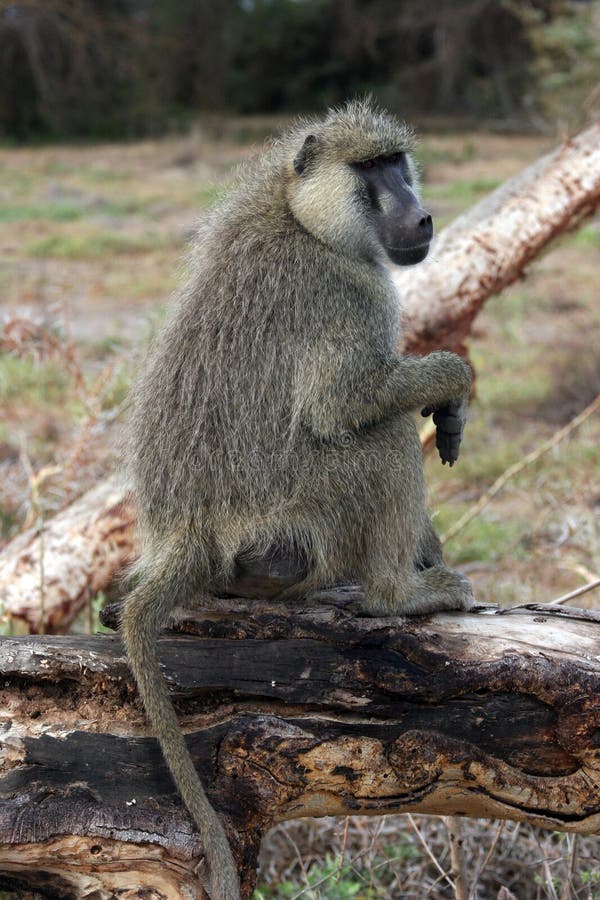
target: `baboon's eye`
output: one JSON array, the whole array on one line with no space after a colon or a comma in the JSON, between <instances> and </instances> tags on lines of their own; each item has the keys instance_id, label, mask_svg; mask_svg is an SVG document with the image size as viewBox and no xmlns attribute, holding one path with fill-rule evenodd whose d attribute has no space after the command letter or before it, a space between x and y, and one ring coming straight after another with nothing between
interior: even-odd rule
<instances>
[{"instance_id":1,"label":"baboon's eye","mask_svg":"<svg viewBox=\"0 0 600 900\"><path fill-rule=\"evenodd\" d=\"M407 159L407 155L404 151L400 151L389 156L384 160L387 164L399 166L403 177L407 184L411 187L413 180L411 170Z\"/></svg>"},{"instance_id":2,"label":"baboon's eye","mask_svg":"<svg viewBox=\"0 0 600 900\"><path fill-rule=\"evenodd\" d=\"M363 169L369 169L373 168L376 164L375 160L371 159L368 159L357 163L358 168Z\"/></svg>"},{"instance_id":3,"label":"baboon's eye","mask_svg":"<svg viewBox=\"0 0 600 900\"><path fill-rule=\"evenodd\" d=\"M366 184L367 191L367 195L368 201L373 209L381 212L381 205L379 197L376 190L371 184Z\"/></svg>"}]
</instances>

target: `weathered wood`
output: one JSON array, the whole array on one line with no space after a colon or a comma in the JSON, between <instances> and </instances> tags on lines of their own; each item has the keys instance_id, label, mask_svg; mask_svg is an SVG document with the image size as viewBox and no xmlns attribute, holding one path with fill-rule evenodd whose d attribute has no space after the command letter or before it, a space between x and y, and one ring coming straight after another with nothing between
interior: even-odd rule
<instances>
[{"instance_id":1,"label":"weathered wood","mask_svg":"<svg viewBox=\"0 0 600 900\"><path fill-rule=\"evenodd\" d=\"M172 688L194 759L234 843L246 894L250 895L261 836L273 822L297 817L363 813L412 812L510 818L564 831L599 832L600 824L600 615L589 611L538 606L404 619L361 618L358 589L334 589L302 605L223 598L209 609L179 614L172 633L159 641L163 670ZM0 788L0 884L52 884L56 896L86 896L82 884L107 899L116 888L153 891L152 897L203 896L194 872L202 857L198 839L174 789L140 709L118 636L5 638L0 641L2 700Z\"/></svg>"},{"instance_id":2,"label":"weathered wood","mask_svg":"<svg viewBox=\"0 0 600 900\"><path fill-rule=\"evenodd\" d=\"M42 542L37 528L32 528L14 538L0 554L0 609L16 623L20 623L33 633L44 631L48 633L64 630L80 611L89 597L108 587L134 556L135 508L131 497L125 490L121 479L115 476L103 481L45 524ZM42 606L44 610L43 628L41 620Z\"/></svg>"},{"instance_id":3,"label":"weathered wood","mask_svg":"<svg viewBox=\"0 0 600 900\"><path fill-rule=\"evenodd\" d=\"M404 349L408 352L424 353L441 346L465 354L464 342L484 301L521 276L529 263L558 235L573 227L600 205L600 123L596 123L549 155L533 164L453 222L437 237L429 258L420 266L394 270L393 277L401 295L405 318ZM43 547L34 528L7 545L0 555L0 598L6 615L35 631L40 631L40 574L44 571L45 632L65 630L72 618L80 611L89 593L108 588L114 576L126 566L132 557L134 510L124 488L112 481L103 483L46 525Z\"/></svg>"}]
</instances>

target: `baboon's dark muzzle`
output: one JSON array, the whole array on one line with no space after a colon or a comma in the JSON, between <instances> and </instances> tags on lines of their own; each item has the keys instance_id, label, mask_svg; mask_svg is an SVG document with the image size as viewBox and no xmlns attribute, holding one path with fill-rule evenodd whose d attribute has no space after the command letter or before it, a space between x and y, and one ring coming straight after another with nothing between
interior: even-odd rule
<instances>
[{"instance_id":1,"label":"baboon's dark muzzle","mask_svg":"<svg viewBox=\"0 0 600 900\"><path fill-rule=\"evenodd\" d=\"M401 265L409 265L417 263L426 257L433 234L433 225L431 215L416 202L412 192L406 191L409 196L404 199L410 201L403 203L399 202L382 217L381 228L381 240L387 254L394 263Z\"/></svg>"}]
</instances>

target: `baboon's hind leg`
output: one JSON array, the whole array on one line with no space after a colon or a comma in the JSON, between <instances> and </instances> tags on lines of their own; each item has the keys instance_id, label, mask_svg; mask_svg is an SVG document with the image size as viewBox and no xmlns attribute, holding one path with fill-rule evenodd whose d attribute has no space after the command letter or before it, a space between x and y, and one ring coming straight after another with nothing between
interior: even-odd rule
<instances>
[{"instance_id":1,"label":"baboon's hind leg","mask_svg":"<svg viewBox=\"0 0 600 900\"><path fill-rule=\"evenodd\" d=\"M417 549L417 554L415 558L415 567L419 570L427 569L436 566L443 566L443 555L441 542L437 534L429 517L426 516Z\"/></svg>"}]
</instances>

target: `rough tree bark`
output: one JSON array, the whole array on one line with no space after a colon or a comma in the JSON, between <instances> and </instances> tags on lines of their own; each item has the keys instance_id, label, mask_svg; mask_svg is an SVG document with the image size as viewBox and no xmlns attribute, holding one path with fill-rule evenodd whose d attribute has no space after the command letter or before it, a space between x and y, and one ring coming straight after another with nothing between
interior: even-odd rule
<instances>
[{"instance_id":1,"label":"rough tree bark","mask_svg":"<svg viewBox=\"0 0 600 900\"><path fill-rule=\"evenodd\" d=\"M418 267L394 272L394 279L402 296L405 313L405 351L423 353L442 346L466 354L464 343L474 318L486 300L523 275L528 264L557 236L595 211L600 203L600 123L595 124L509 181L446 228L437 239L429 259ZM135 511L123 488L113 481L100 485L70 508L57 516L46 526L43 545L34 529L12 541L0 555L0 597L7 616L26 625L32 631L64 631L90 594L108 587L114 575L130 561ZM40 619L41 593L45 611L43 628ZM40 572L44 571L44 587L40 588ZM113 539L106 541L107 528Z\"/></svg>"},{"instance_id":2,"label":"rough tree bark","mask_svg":"<svg viewBox=\"0 0 600 900\"><path fill-rule=\"evenodd\" d=\"M261 837L273 822L305 816L412 812L508 818L571 832L600 832L600 614L585 610L533 607L404 619L376 619L357 616L361 594L350 588L330 592L303 605L221 598L210 609L181 614L173 632L159 641L163 669L174 693L191 751L233 841L246 896L250 896ZM203 850L165 770L160 752L145 723L118 636L93 637L22 637L1 639L0 885L20 890L45 888L51 897L103 898L118 896L204 897L196 872Z\"/></svg>"}]
</instances>

